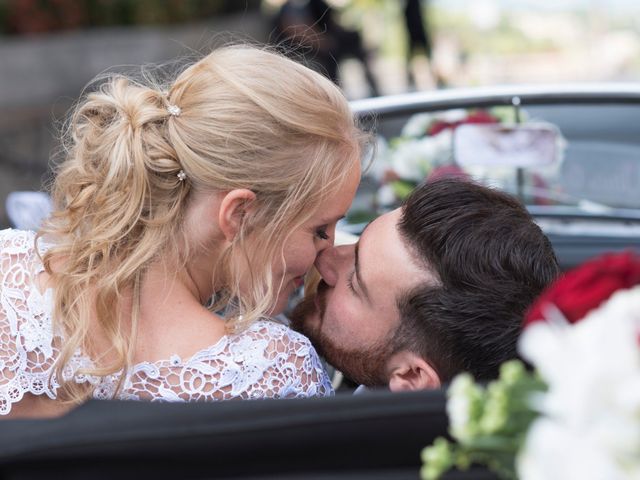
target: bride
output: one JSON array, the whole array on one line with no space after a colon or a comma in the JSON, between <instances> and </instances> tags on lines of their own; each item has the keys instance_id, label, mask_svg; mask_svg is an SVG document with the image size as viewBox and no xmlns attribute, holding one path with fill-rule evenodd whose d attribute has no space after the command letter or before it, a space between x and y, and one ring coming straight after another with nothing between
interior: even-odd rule
<instances>
[{"instance_id":1,"label":"bride","mask_svg":"<svg viewBox=\"0 0 640 480\"><path fill-rule=\"evenodd\" d=\"M11 230L0 231L0 414L10 417L59 415L88 398L181 401L317 396L332 395L331 385L308 339L267 318L280 313L320 251L332 244L336 223L349 208L359 181L363 135L355 125L345 97L328 79L278 54L247 46L230 46L216 50L181 72L170 85L152 86L115 74L81 99L67 124L64 157L53 184L54 213L39 233Z\"/></svg>"}]
</instances>

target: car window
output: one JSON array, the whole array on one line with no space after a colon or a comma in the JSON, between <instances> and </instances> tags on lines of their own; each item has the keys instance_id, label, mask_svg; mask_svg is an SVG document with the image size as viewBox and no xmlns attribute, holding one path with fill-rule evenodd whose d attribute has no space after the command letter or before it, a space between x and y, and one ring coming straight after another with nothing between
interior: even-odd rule
<instances>
[{"instance_id":1,"label":"car window","mask_svg":"<svg viewBox=\"0 0 640 480\"><path fill-rule=\"evenodd\" d=\"M484 184L502 189L517 196L536 212L607 217L611 218L640 219L640 124L636 120L640 106L620 104L565 104L557 103L517 107L508 106L444 109L406 114L389 111L369 117L362 115L365 125L376 133L377 142L373 161L349 217L351 224L365 221L388 209L397 206L419 182L449 175L469 177ZM492 122L500 126L545 126L557 131L557 157L555 162L521 167L514 165L466 165L457 159L454 138L462 125L480 125ZM535 148L535 141L528 147L522 141L521 148Z\"/></svg>"}]
</instances>

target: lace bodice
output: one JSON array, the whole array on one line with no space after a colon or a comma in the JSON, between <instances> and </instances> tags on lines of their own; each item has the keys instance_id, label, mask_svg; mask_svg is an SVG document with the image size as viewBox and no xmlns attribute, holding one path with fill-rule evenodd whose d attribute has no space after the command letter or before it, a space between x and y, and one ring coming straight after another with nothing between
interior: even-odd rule
<instances>
[{"instance_id":1,"label":"lace bodice","mask_svg":"<svg viewBox=\"0 0 640 480\"><path fill-rule=\"evenodd\" d=\"M163 361L137 363L127 373L123 387L116 398L173 401L219 400L236 398L249 399L271 397L281 398L317 396L327 396L333 393L330 382L314 349L306 338L283 325L269 320L260 320L241 333L225 336L213 345L198 352L188 359L183 359L175 355ZM43 295L35 284L36 276L44 270L34 247L34 233L14 230L3 230L0 236L0 414L8 414L13 404L20 401L25 393L44 395L55 400L58 383L53 373L59 350L55 347L63 341L62 333L53 330L51 318L52 290L47 290ZM78 374L78 368L92 366L91 359L78 350L64 369L63 376L80 383L89 382L94 386L93 398L113 398L119 375L96 377Z\"/></svg>"}]
</instances>

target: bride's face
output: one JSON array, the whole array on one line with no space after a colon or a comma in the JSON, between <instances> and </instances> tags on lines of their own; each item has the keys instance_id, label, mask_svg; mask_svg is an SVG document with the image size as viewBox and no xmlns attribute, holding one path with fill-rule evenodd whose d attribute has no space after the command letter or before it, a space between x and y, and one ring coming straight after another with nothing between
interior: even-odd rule
<instances>
[{"instance_id":1,"label":"bride's face","mask_svg":"<svg viewBox=\"0 0 640 480\"><path fill-rule=\"evenodd\" d=\"M275 306L271 313L273 315L280 313L285 309L289 297L297 287L301 286L305 275L314 263L318 254L323 250L333 245L336 224L346 213L355 195L360 179L360 170L358 164L358 168L354 168L343 186L334 194L330 196L328 201L322 204L310 220L291 234L283 246L284 266L278 257L273 265L274 279L274 286L281 285Z\"/></svg>"}]
</instances>

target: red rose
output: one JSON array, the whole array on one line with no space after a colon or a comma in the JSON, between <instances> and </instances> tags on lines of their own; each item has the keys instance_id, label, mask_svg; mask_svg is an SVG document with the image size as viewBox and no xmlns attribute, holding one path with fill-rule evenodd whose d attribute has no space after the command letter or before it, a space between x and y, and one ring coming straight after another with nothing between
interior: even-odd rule
<instances>
[{"instance_id":1,"label":"red rose","mask_svg":"<svg viewBox=\"0 0 640 480\"><path fill-rule=\"evenodd\" d=\"M438 120L431 124L427 130L427 134L432 136L436 135L446 129L452 128L457 124L454 122L449 122Z\"/></svg>"},{"instance_id":2,"label":"red rose","mask_svg":"<svg viewBox=\"0 0 640 480\"><path fill-rule=\"evenodd\" d=\"M548 304L552 304L561 311L565 318L571 323L576 323L590 311L598 307L604 302L617 290L628 289L640 283L640 257L631 252L616 254L607 254L590 261L566 273L545 290L530 308L525 317L524 326L544 319L544 313Z\"/></svg>"},{"instance_id":3,"label":"red rose","mask_svg":"<svg viewBox=\"0 0 640 480\"><path fill-rule=\"evenodd\" d=\"M498 119L486 111L482 110L478 110L468 115L468 117L461 123L472 124L490 124L497 123Z\"/></svg>"},{"instance_id":4,"label":"red rose","mask_svg":"<svg viewBox=\"0 0 640 480\"><path fill-rule=\"evenodd\" d=\"M450 122L439 120L434 121L427 129L427 134L433 136L447 129L451 129L455 130L459 125L466 124L475 124L498 123L498 119L490 114L489 112L482 110L478 110L468 114L468 115L465 119L458 121Z\"/></svg>"}]
</instances>

